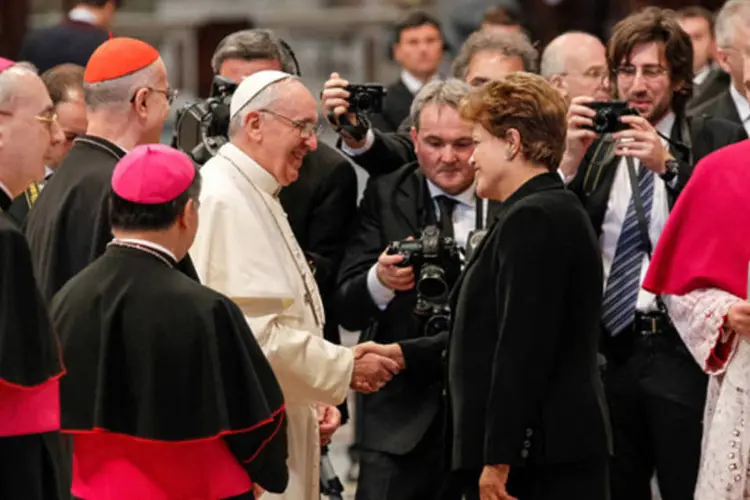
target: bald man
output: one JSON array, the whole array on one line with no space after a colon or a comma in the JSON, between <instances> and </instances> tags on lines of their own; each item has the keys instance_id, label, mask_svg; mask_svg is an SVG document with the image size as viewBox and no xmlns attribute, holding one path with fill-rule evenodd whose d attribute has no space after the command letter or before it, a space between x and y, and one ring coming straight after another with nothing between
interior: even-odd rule
<instances>
[{"instance_id":1,"label":"bald man","mask_svg":"<svg viewBox=\"0 0 750 500\"><path fill-rule=\"evenodd\" d=\"M589 96L599 100L609 100L610 96L608 88L606 54L605 48L599 39L587 33L579 32L567 32L557 37L550 42L543 51L541 63L541 75L562 92L569 101L578 96Z\"/></svg>"}]
</instances>

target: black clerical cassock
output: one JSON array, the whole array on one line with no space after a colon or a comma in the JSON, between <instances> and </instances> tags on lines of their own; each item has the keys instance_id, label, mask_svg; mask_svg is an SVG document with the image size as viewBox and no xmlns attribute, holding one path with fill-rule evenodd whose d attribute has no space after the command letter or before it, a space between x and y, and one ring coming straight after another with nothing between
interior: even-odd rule
<instances>
[{"instance_id":1,"label":"black clerical cassock","mask_svg":"<svg viewBox=\"0 0 750 500\"><path fill-rule=\"evenodd\" d=\"M73 496L85 499L123 500L137 498L248 498L253 484L281 493L287 485L285 413L282 393L271 368L237 306L230 299L203 286L176 269L176 259L165 248L145 240L114 239L102 256L68 282L53 298L52 312L69 370L60 387L63 432L73 436ZM113 175L113 196L116 182L126 182L158 195L158 169L167 169L170 179L184 175L178 168L195 170L188 157L163 145L138 146L119 163ZM122 179L139 173L144 175L135 181ZM154 163L152 158L164 154L166 158ZM139 168L141 157L150 158Z\"/></svg>"},{"instance_id":2,"label":"black clerical cassock","mask_svg":"<svg viewBox=\"0 0 750 500\"><path fill-rule=\"evenodd\" d=\"M57 291L71 278L102 254L112 237L108 216L108 195L113 171L116 164L126 153L121 147L104 139L91 136L77 138L72 149L45 187L26 220L25 233L28 240L36 275L43 298L49 302ZM188 275L197 280L197 274L188 256L177 266Z\"/></svg>"},{"instance_id":3,"label":"black clerical cassock","mask_svg":"<svg viewBox=\"0 0 750 500\"><path fill-rule=\"evenodd\" d=\"M28 247L22 233L6 214L12 200L0 187L0 499L51 500L64 498L65 481L62 466L59 432L60 425L59 380L64 371L57 342L50 325L48 314L35 283Z\"/></svg>"}]
</instances>

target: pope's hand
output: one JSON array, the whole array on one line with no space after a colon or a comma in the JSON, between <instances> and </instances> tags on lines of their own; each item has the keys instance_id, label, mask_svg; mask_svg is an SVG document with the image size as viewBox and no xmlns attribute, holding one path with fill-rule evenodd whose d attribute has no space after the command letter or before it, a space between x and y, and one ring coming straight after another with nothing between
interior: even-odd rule
<instances>
[{"instance_id":1,"label":"pope's hand","mask_svg":"<svg viewBox=\"0 0 750 500\"><path fill-rule=\"evenodd\" d=\"M333 435L341 425L341 413L335 406L319 403L318 402L317 408L320 438L320 445L323 446L329 443Z\"/></svg>"}]
</instances>

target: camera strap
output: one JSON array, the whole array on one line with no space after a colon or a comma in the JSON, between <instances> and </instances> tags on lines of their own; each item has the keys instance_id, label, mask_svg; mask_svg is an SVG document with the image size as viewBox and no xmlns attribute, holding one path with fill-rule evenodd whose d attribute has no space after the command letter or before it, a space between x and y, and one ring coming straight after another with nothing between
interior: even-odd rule
<instances>
[{"instance_id":1,"label":"camera strap","mask_svg":"<svg viewBox=\"0 0 750 500\"><path fill-rule=\"evenodd\" d=\"M639 234L650 263L652 259L652 244L649 235L649 231L642 200L633 158L630 156L625 156L628 174L631 187L634 204L639 230ZM660 295L655 295L658 310L669 318L666 307ZM641 164L641 168L648 168Z\"/></svg>"}]
</instances>

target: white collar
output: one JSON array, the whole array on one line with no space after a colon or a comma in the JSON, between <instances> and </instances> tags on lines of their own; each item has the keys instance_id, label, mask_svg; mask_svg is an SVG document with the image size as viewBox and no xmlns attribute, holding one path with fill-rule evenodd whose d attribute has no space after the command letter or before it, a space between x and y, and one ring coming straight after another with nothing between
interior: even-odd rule
<instances>
[{"instance_id":1,"label":"white collar","mask_svg":"<svg viewBox=\"0 0 750 500\"><path fill-rule=\"evenodd\" d=\"M711 70L711 66L708 64L703 67L695 74L693 82L696 85L701 85L705 81L709 74Z\"/></svg>"},{"instance_id":2,"label":"white collar","mask_svg":"<svg viewBox=\"0 0 750 500\"><path fill-rule=\"evenodd\" d=\"M426 83L439 79L439 77L437 73L430 78L427 82L423 82L413 75L406 70L402 70L400 78L402 82L407 88L412 95L416 95Z\"/></svg>"},{"instance_id":3,"label":"white collar","mask_svg":"<svg viewBox=\"0 0 750 500\"><path fill-rule=\"evenodd\" d=\"M51 167L45 165L45 173L44 180L47 180L53 175L54 171L54 170L50 168Z\"/></svg>"},{"instance_id":4,"label":"white collar","mask_svg":"<svg viewBox=\"0 0 750 500\"><path fill-rule=\"evenodd\" d=\"M277 196L281 188L280 184L271 173L266 170L252 158L232 143L228 143L221 147L218 154L233 162L237 168L241 169L242 173L249 177L249 180L271 196Z\"/></svg>"},{"instance_id":5,"label":"white collar","mask_svg":"<svg viewBox=\"0 0 750 500\"><path fill-rule=\"evenodd\" d=\"M472 183L472 185L464 191L455 195L450 195L446 193L440 188L427 178L426 180L431 199L441 195L455 200L458 202L470 207L475 207L476 203L475 188L475 183Z\"/></svg>"},{"instance_id":6,"label":"white collar","mask_svg":"<svg viewBox=\"0 0 750 500\"><path fill-rule=\"evenodd\" d=\"M87 9L83 7L74 7L68 14L68 18L73 21L80 22L93 25L97 25L98 21L97 17L94 13Z\"/></svg>"},{"instance_id":7,"label":"white collar","mask_svg":"<svg viewBox=\"0 0 750 500\"><path fill-rule=\"evenodd\" d=\"M134 238L117 238L117 241L134 244L149 248L163 253L167 255L177 262L178 260L174 254L169 250L163 246L154 242L146 240Z\"/></svg>"},{"instance_id":8,"label":"white collar","mask_svg":"<svg viewBox=\"0 0 750 500\"><path fill-rule=\"evenodd\" d=\"M669 111L655 126L656 130L664 136L671 137L672 129L675 123L676 117L673 111Z\"/></svg>"},{"instance_id":9,"label":"white collar","mask_svg":"<svg viewBox=\"0 0 750 500\"><path fill-rule=\"evenodd\" d=\"M14 197L12 195L10 191L5 184L1 181L0 182L0 190L1 190L7 195L9 199L13 200Z\"/></svg>"},{"instance_id":10,"label":"white collar","mask_svg":"<svg viewBox=\"0 0 750 500\"><path fill-rule=\"evenodd\" d=\"M739 115L742 124L750 118L750 104L745 96L738 92L734 86L735 85L730 84L730 94Z\"/></svg>"}]
</instances>

